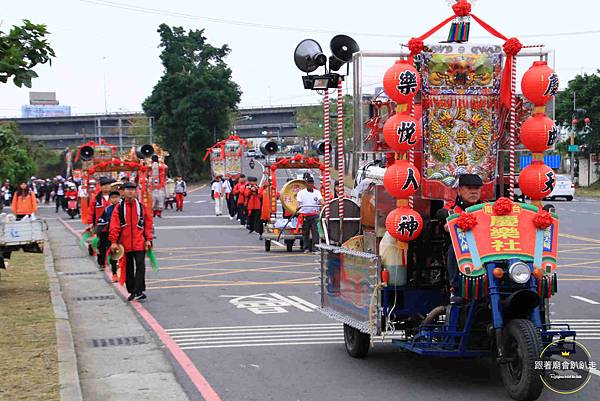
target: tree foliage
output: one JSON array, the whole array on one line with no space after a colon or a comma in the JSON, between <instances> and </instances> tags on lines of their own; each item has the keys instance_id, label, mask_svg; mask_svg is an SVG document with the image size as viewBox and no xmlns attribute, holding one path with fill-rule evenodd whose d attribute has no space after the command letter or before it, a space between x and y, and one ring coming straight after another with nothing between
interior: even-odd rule
<instances>
[{"instance_id":1,"label":"tree foliage","mask_svg":"<svg viewBox=\"0 0 600 401\"><path fill-rule=\"evenodd\" d=\"M38 77L37 73L33 71L34 67L39 64L51 63L51 58L55 57L55 53L45 38L49 33L44 24L34 24L28 20L23 20L23 26L13 26L8 34L0 31L0 82L5 83L12 77L14 84L19 87L23 85L30 88L32 79Z\"/></svg>"},{"instance_id":2,"label":"tree foliage","mask_svg":"<svg viewBox=\"0 0 600 401\"><path fill-rule=\"evenodd\" d=\"M576 116L579 122L576 127L575 144L580 145L587 144L589 150L595 152L600 152L600 69L596 73L590 74L577 75L573 80L569 81L568 87L557 95L556 102L556 120L557 124L571 125L574 111L573 104L573 96L575 92L576 109L585 109L585 113L578 113ZM591 132L585 129L584 120L585 116L591 119ZM566 143L556 145L558 150L566 150Z\"/></svg>"},{"instance_id":3,"label":"tree foliage","mask_svg":"<svg viewBox=\"0 0 600 401\"><path fill-rule=\"evenodd\" d=\"M8 179L13 183L27 181L34 174L36 167L30 150L28 141L24 138L17 124L13 122L0 123L0 179Z\"/></svg>"},{"instance_id":4,"label":"tree foliage","mask_svg":"<svg viewBox=\"0 0 600 401\"><path fill-rule=\"evenodd\" d=\"M191 30L187 32L181 27L171 27L162 23L158 29L161 39L160 46L163 50L160 56L164 69L164 74L154 88L151 95L143 102L144 113L155 118L158 142L168 150L172 156L175 171L188 178L194 178L206 171L208 166L202 160L205 149L213 144L215 137L222 138L224 132L228 132L231 125L230 118L240 99L241 93L239 86L231 80L231 70L224 61L230 50L228 46L214 47L208 43L203 30Z\"/></svg>"},{"instance_id":5,"label":"tree foliage","mask_svg":"<svg viewBox=\"0 0 600 401\"><path fill-rule=\"evenodd\" d=\"M297 127L296 131L299 137L307 137L316 140L323 139L324 131L324 115L323 102L320 105L299 107L296 116ZM345 95L343 98L343 123L345 147L346 151L352 151L352 141L354 129L353 124L353 100L351 95ZM333 147L337 142L337 98L330 100L330 136Z\"/></svg>"}]
</instances>

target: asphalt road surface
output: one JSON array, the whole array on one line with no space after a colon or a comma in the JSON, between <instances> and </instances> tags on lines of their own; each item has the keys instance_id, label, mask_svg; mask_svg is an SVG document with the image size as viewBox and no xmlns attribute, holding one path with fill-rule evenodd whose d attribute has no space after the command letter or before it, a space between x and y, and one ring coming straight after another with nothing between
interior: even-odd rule
<instances>
[{"instance_id":1,"label":"asphalt road surface","mask_svg":"<svg viewBox=\"0 0 600 401\"><path fill-rule=\"evenodd\" d=\"M157 274L149 269L147 274L148 298L145 306L190 358L222 400L238 401L245 400L310 401L333 400L508 400L496 369L488 360L427 358L401 351L390 344L376 344L363 361L347 356L343 342L342 325L319 314L317 255L296 252L287 253L283 247L275 246L269 254L264 251L263 242L226 216L215 218L208 188L188 194L183 214L168 210L156 223L156 249L160 270ZM559 246L559 292L552 300L552 320L570 322L579 333L579 339L590 350L593 360L600 362L600 201L577 199L572 202L554 202L561 220ZM574 395L564 396L545 389L540 400L597 400L600 393L600 377L596 374L584 389ZM172 359L178 378L193 401L203 399L181 367ZM80 230L83 225L74 222L73 226Z\"/></svg>"}]
</instances>

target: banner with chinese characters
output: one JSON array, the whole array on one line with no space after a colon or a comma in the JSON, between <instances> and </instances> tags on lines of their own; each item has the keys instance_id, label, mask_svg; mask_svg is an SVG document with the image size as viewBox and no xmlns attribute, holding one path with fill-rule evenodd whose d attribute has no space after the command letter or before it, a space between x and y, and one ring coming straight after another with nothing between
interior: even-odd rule
<instances>
[{"instance_id":1,"label":"banner with chinese characters","mask_svg":"<svg viewBox=\"0 0 600 401\"><path fill-rule=\"evenodd\" d=\"M558 219L552 214L552 223L546 230L535 228L534 219L538 212L537 208L531 205L514 203L511 214L504 215L494 215L491 202L466 208L468 212L475 218L477 223L472 229L464 231L459 228L458 222L459 214L452 215L448 219L448 227L460 272L468 277L476 277L485 274L484 264L493 261L512 259L519 259L525 262L532 262L534 266L542 268L546 274L551 274L556 268L557 253Z\"/></svg>"},{"instance_id":2,"label":"banner with chinese characters","mask_svg":"<svg viewBox=\"0 0 600 401\"><path fill-rule=\"evenodd\" d=\"M448 44L431 47L433 51L422 53L423 134L424 150L422 196L434 199L454 199L459 175L468 173L480 175L484 183L482 198L493 198L497 167L500 126L499 93L501 72L501 50L499 46L480 46L460 44Z\"/></svg>"},{"instance_id":3,"label":"banner with chinese characters","mask_svg":"<svg viewBox=\"0 0 600 401\"><path fill-rule=\"evenodd\" d=\"M225 174L234 175L240 174L242 172L242 168L241 157L242 155L240 143L237 141L227 141L224 147L224 153L226 161L225 170Z\"/></svg>"}]
</instances>

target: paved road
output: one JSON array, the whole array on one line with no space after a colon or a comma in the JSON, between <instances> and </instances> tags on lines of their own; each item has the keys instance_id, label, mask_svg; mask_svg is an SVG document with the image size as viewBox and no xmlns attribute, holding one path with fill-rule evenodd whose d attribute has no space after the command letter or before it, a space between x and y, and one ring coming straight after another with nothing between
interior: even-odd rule
<instances>
[{"instance_id":1,"label":"paved road","mask_svg":"<svg viewBox=\"0 0 600 401\"><path fill-rule=\"evenodd\" d=\"M318 276L316 256L285 252L285 248L275 247L271 253L264 253L262 242L228 218L212 216L212 206L207 188L188 195L183 213L167 211L164 218L156 222L156 247L160 268L159 274L148 271L148 301L145 306L181 347L223 400L315 400L339 399L348 400L403 399L430 400L507 399L497 373L487 360L454 360L430 359L403 352L388 344L377 344L365 360L352 359L345 352L340 324L328 319L315 310L319 302L317 291ZM554 202L561 218L559 293L553 299L553 319L572 322L595 360L600 362L600 211L598 201L578 200L571 202ZM575 400L595 400L600 392L600 377L595 376L584 390L568 398ZM202 399L180 367L176 367L178 377L193 401ZM546 389L541 400L559 400L561 396Z\"/></svg>"}]
</instances>

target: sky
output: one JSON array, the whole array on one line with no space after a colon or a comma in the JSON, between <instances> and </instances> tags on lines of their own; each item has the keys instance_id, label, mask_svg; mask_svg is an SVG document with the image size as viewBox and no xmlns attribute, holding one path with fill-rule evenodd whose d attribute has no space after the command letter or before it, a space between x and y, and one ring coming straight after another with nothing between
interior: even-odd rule
<instances>
[{"instance_id":1,"label":"sky","mask_svg":"<svg viewBox=\"0 0 600 401\"><path fill-rule=\"evenodd\" d=\"M5 32L23 19L46 24L51 33L49 40L57 55L52 64L34 68L40 77L34 80L32 88L17 88L11 83L0 86L0 116L20 116L20 106L28 103L28 91L55 91L61 104L71 106L74 114L103 112L140 111L142 102L151 92L163 72L159 57L157 27L162 23L192 29L204 29L209 42L215 46L229 44L231 53L226 60L232 69L233 77L243 91L240 107L318 103L320 96L302 88L301 73L293 64L293 49L302 39L311 38L319 41L326 54L330 53L329 42L336 33L351 35L363 50L397 51L410 37L419 36L451 14L448 0L398 0L394 2L343 1L331 2L312 0L295 1L249 0L192 1L178 0L18 0L2 7L0 30ZM473 12L508 37L517 36L524 44L543 45L556 51L555 66L563 87L577 74L595 72L600 66L600 53L596 49L600 34L600 2L579 0L478 0L473 2ZM363 78L366 90L379 86L389 59L366 65ZM502 44L472 22L471 42ZM518 64L520 74L531 64L532 59L520 59ZM444 27L434 39L443 40L449 30ZM348 82L345 90L352 90Z\"/></svg>"}]
</instances>

